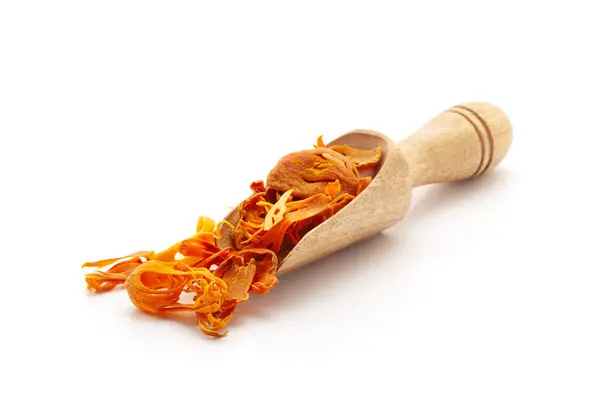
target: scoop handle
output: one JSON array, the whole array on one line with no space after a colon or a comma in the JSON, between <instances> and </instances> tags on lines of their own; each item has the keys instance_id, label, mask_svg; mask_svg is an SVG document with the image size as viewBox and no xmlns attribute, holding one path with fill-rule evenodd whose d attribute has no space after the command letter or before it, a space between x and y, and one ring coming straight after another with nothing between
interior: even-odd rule
<instances>
[{"instance_id":1,"label":"scoop handle","mask_svg":"<svg viewBox=\"0 0 600 400\"><path fill-rule=\"evenodd\" d=\"M413 186L419 186L431 183L458 181L477 177L494 168L505 157L512 142L512 126L506 114L496 106L488 103L474 102L455 106L443 112L428 122L421 128L406 139L398 144L408 163Z\"/></svg>"}]
</instances>

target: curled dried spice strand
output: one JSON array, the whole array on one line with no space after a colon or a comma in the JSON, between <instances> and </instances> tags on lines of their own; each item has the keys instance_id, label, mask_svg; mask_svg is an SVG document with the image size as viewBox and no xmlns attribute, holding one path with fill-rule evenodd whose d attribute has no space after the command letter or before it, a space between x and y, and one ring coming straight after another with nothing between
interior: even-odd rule
<instances>
[{"instance_id":1,"label":"curled dried spice strand","mask_svg":"<svg viewBox=\"0 0 600 400\"><path fill-rule=\"evenodd\" d=\"M95 268L85 276L89 291L99 292L108 291L123 283L132 303L146 313L194 312L201 332L219 338L227 333L226 328L234 314L237 304L247 300L251 293L262 295L273 289L278 284L277 271L281 255L287 254L307 233L339 211L364 190L371 181L371 177L360 177L358 170L374 167L380 160L381 152L379 148L370 150L354 149L347 146L333 146L328 148L320 136L314 149L297 152L284 156L268 175L266 184L261 180L252 182L250 188L253 194L237 207L239 218L235 225L228 221L220 221L217 225L211 218L199 217L195 234L157 253L150 251L137 252L124 257L108 259L84 264L83 268ZM226 224L231 230L233 247L219 247L216 242L223 237L222 228Z\"/></svg>"},{"instance_id":2,"label":"curled dried spice strand","mask_svg":"<svg viewBox=\"0 0 600 400\"><path fill-rule=\"evenodd\" d=\"M321 136L320 135L314 148L322 148L327 147L349 158L358 170L363 170L371 168L378 164L381 158L381 148L378 147L373 149L358 149L345 145L340 145L326 146Z\"/></svg>"},{"instance_id":3,"label":"curled dried spice strand","mask_svg":"<svg viewBox=\"0 0 600 400\"><path fill-rule=\"evenodd\" d=\"M237 304L248 299L250 291L260 294L268 293L277 283L276 273L277 261L275 254L267 250L258 250L247 250L231 253L213 272L205 268L195 268L180 262L168 262L151 260L139 266L130 274L125 283L130 299L135 306L144 312L155 313L174 311L191 311L195 313L203 332L216 336L225 335L219 332L228 322ZM192 303L184 302L181 298L184 293L193 293Z\"/></svg>"},{"instance_id":4,"label":"curled dried spice strand","mask_svg":"<svg viewBox=\"0 0 600 400\"><path fill-rule=\"evenodd\" d=\"M119 285L124 283L127 278L137 267L150 260L174 262L178 254L182 256L180 262L194 265L222 251L216 245L215 223L212 219L205 217L200 217L197 224L196 234L190 238L176 244L158 253L150 251L139 251L128 256L84 263L81 268L95 268L95 270L86 274L85 279L88 285L88 290L96 292L110 291ZM103 272L102 268L113 265L107 270Z\"/></svg>"},{"instance_id":5,"label":"curled dried spice strand","mask_svg":"<svg viewBox=\"0 0 600 400\"><path fill-rule=\"evenodd\" d=\"M290 202L289 208L283 217L282 221L269 230L264 233L257 242L251 245L252 248L266 248L276 253L280 250L285 235L292 224L299 221L312 218L318 215L326 210L330 200L329 196L321 193L310 197L310 198L294 202Z\"/></svg>"},{"instance_id":6,"label":"curled dried spice strand","mask_svg":"<svg viewBox=\"0 0 600 400\"><path fill-rule=\"evenodd\" d=\"M233 229L232 236L234 244L237 249L241 249L257 241L259 236L263 231L264 223L267 213L273 204L267 201L265 197L265 192L257 193L241 203L238 208L240 219L236 227Z\"/></svg>"},{"instance_id":7,"label":"curled dried spice strand","mask_svg":"<svg viewBox=\"0 0 600 400\"><path fill-rule=\"evenodd\" d=\"M103 292L112 290L117 286L124 283L131 272L137 267L153 256L154 252L144 251L140 251L121 258L116 258L84 263L81 268L98 268L95 270L86 274L85 278L87 285L87 289L93 292ZM100 269L112 265L106 272Z\"/></svg>"},{"instance_id":8,"label":"curled dried spice strand","mask_svg":"<svg viewBox=\"0 0 600 400\"><path fill-rule=\"evenodd\" d=\"M143 264L134 270L126 280L125 285L131 302L139 309L145 312L154 313L181 311L190 311L195 313L200 327L203 332L212 336L222 336L227 333L218 332L227 324L228 320L223 324L223 319L209 316L214 313L219 313L226 301L230 299L226 283L212 274L209 270L202 268L191 268L185 264L164 262L151 260ZM186 303L181 300L182 293L193 293L192 303Z\"/></svg>"}]
</instances>

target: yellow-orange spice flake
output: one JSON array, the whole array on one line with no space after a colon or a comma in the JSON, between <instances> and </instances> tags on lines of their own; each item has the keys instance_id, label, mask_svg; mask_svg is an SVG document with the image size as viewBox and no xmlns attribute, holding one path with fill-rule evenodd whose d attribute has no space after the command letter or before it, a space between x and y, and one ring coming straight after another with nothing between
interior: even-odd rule
<instances>
[{"instance_id":1,"label":"yellow-orange spice flake","mask_svg":"<svg viewBox=\"0 0 600 400\"><path fill-rule=\"evenodd\" d=\"M368 169L373 167L381 160L381 148L378 147L373 149L359 149L344 145L334 145L329 147L325 145L321 136L319 136L315 148L328 148L350 159L354 165L359 170Z\"/></svg>"}]
</instances>

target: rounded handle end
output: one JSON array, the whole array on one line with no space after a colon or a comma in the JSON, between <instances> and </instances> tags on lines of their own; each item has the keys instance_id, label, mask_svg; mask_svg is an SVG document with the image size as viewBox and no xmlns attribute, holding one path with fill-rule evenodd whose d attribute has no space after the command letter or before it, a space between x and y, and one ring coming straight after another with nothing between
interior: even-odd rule
<instances>
[{"instance_id":1,"label":"rounded handle end","mask_svg":"<svg viewBox=\"0 0 600 400\"><path fill-rule=\"evenodd\" d=\"M419 130L400 143L400 147L407 160L413 185L418 186L431 183L456 181L469 179L477 177L492 169L501 162L506 155L512 143L512 126L506 114L499 108L489 103L479 102L471 102L458 105L446 110L431 120Z\"/></svg>"},{"instance_id":2,"label":"rounded handle end","mask_svg":"<svg viewBox=\"0 0 600 400\"><path fill-rule=\"evenodd\" d=\"M451 108L447 111L461 116L472 128L476 134L479 141L480 151L479 163L472 177L477 177L498 165L505 157L512 143L513 134L512 130L512 126L508 117L501 109L496 106L489 103L481 102L471 102L458 105Z\"/></svg>"}]
</instances>

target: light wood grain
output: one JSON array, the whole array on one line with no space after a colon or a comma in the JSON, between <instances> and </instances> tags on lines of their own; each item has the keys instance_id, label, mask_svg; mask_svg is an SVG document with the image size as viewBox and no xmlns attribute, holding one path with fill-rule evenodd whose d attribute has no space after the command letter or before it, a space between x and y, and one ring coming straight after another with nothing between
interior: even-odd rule
<instances>
[{"instance_id":1,"label":"light wood grain","mask_svg":"<svg viewBox=\"0 0 600 400\"><path fill-rule=\"evenodd\" d=\"M408 162L413 186L419 186L430 183L456 181L476 177L495 167L505 156L512 142L512 128L508 118L500 109L487 103L470 103L453 107L434 118L426 124L418 131L399 144Z\"/></svg>"},{"instance_id":2,"label":"light wood grain","mask_svg":"<svg viewBox=\"0 0 600 400\"><path fill-rule=\"evenodd\" d=\"M390 227L402 220L410 206L413 187L439 182L449 182L475 178L492 170L505 157L512 142L512 127L508 118L500 109L488 103L467 103L450 108L426 123L423 127L403 141L396 143L383 134L368 130L355 130L339 137L328 145L345 144L357 148L370 149L378 146L382 148L382 161L378 169L371 171L374 179L363 192L334 216L306 234L302 239L282 261L278 273L283 274L331 254ZM231 231L225 228L219 246L231 245ZM225 218L236 225L238 217L235 211Z\"/></svg>"}]
</instances>

